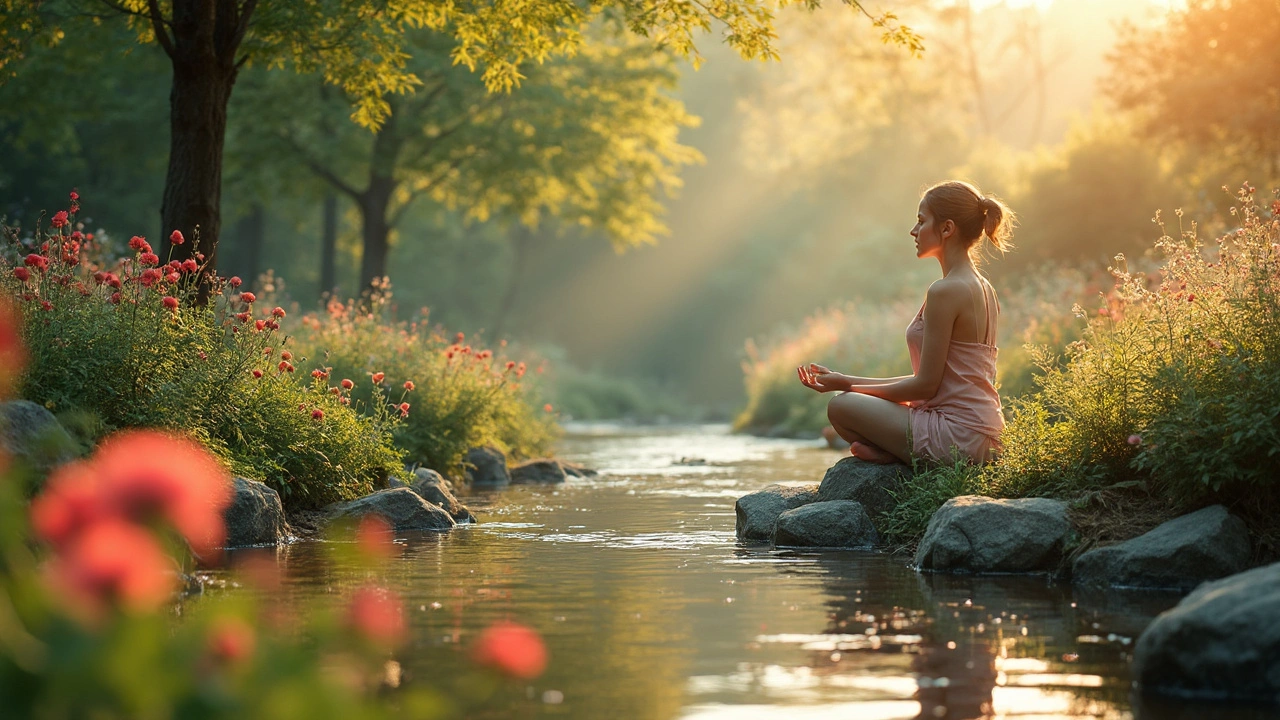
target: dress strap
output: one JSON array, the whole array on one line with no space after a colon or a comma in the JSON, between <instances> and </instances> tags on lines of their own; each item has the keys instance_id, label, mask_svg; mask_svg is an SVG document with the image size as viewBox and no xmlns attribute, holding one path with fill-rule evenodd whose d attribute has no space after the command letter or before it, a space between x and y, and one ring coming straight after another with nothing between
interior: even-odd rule
<instances>
[{"instance_id":1,"label":"dress strap","mask_svg":"<svg viewBox=\"0 0 1280 720\"><path fill-rule=\"evenodd\" d=\"M982 289L984 304L984 313L986 320L986 326L983 344L992 345L993 324L994 324L987 295L987 291L990 286L984 278L982 281ZM993 295L995 289L991 288Z\"/></svg>"}]
</instances>

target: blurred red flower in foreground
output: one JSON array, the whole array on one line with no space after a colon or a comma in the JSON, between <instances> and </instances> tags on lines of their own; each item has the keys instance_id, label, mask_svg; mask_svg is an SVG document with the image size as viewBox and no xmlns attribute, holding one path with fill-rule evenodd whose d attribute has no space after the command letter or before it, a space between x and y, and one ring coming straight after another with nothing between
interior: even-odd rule
<instances>
[{"instance_id":1,"label":"blurred red flower in foreground","mask_svg":"<svg viewBox=\"0 0 1280 720\"><path fill-rule=\"evenodd\" d=\"M209 630L208 647L210 654L217 660L227 663L234 663L245 659L253 653L256 637L253 628L243 620L233 617L222 617L213 622Z\"/></svg>"},{"instance_id":2,"label":"blurred red flower in foreground","mask_svg":"<svg viewBox=\"0 0 1280 720\"><path fill-rule=\"evenodd\" d=\"M13 381L17 378L25 364L25 351L21 341L19 317L12 306L7 300L0 298L0 398L6 397Z\"/></svg>"},{"instance_id":3,"label":"blurred red flower in foreground","mask_svg":"<svg viewBox=\"0 0 1280 720\"><path fill-rule=\"evenodd\" d=\"M361 518L356 535L357 544L362 554L374 558L382 558L389 557L395 554L395 548L393 542L393 529L387 520L380 515L374 514L368 514Z\"/></svg>"},{"instance_id":4,"label":"blurred red flower in foreground","mask_svg":"<svg viewBox=\"0 0 1280 720\"><path fill-rule=\"evenodd\" d=\"M405 627L402 603L397 595L383 588L366 586L357 590L353 595L347 609L347 623L364 637L380 645L393 646L402 642Z\"/></svg>"},{"instance_id":5,"label":"blurred red flower in foreground","mask_svg":"<svg viewBox=\"0 0 1280 720\"><path fill-rule=\"evenodd\" d=\"M477 663L491 667L514 678L532 679L542 674L547 664L547 650L539 634L527 626L505 621L493 624L481 634L473 649L473 658Z\"/></svg>"},{"instance_id":6,"label":"blurred red flower in foreground","mask_svg":"<svg viewBox=\"0 0 1280 720\"><path fill-rule=\"evenodd\" d=\"M82 610L96 616L108 606L118 606L131 611L149 611L159 607L176 587L178 578L174 561L164 553L155 539L147 530L118 518L100 519L77 536L48 566L49 582Z\"/></svg>"}]
</instances>

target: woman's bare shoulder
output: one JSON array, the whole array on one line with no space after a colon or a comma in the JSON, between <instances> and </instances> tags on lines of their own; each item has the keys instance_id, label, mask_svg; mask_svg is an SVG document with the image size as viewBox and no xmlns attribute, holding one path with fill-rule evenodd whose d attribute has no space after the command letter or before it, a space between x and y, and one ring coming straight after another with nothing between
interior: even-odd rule
<instances>
[{"instance_id":1,"label":"woman's bare shoulder","mask_svg":"<svg viewBox=\"0 0 1280 720\"><path fill-rule=\"evenodd\" d=\"M926 302L931 304L936 303L958 306L967 301L970 293L969 284L965 279L944 277L931 284L926 295Z\"/></svg>"}]
</instances>

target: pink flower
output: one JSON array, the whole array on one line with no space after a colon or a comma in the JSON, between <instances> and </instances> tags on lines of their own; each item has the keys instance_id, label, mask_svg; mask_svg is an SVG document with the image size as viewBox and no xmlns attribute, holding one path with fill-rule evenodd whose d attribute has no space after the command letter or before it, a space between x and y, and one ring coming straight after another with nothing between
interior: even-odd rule
<instances>
[{"instance_id":1,"label":"pink flower","mask_svg":"<svg viewBox=\"0 0 1280 720\"><path fill-rule=\"evenodd\" d=\"M293 356L291 352L287 350L283 350L281 353L281 358L286 361L291 360Z\"/></svg>"},{"instance_id":2,"label":"pink flower","mask_svg":"<svg viewBox=\"0 0 1280 720\"><path fill-rule=\"evenodd\" d=\"M328 377L328 373L320 369L316 369L311 372L311 376L316 379L324 379Z\"/></svg>"},{"instance_id":3,"label":"pink flower","mask_svg":"<svg viewBox=\"0 0 1280 720\"><path fill-rule=\"evenodd\" d=\"M312 411L311 416L314 420L323 420L324 416L324 412L318 408Z\"/></svg>"},{"instance_id":4,"label":"pink flower","mask_svg":"<svg viewBox=\"0 0 1280 720\"><path fill-rule=\"evenodd\" d=\"M69 195L70 200L74 202L79 200L80 195L75 191L71 191Z\"/></svg>"},{"instance_id":5,"label":"pink flower","mask_svg":"<svg viewBox=\"0 0 1280 720\"><path fill-rule=\"evenodd\" d=\"M543 406L543 410L548 413L554 412L553 411L553 407L552 405L548 403Z\"/></svg>"},{"instance_id":6,"label":"pink flower","mask_svg":"<svg viewBox=\"0 0 1280 720\"><path fill-rule=\"evenodd\" d=\"M1138 446L1142 444L1142 437L1136 434L1131 434L1127 439L1127 443L1133 446Z\"/></svg>"},{"instance_id":7,"label":"pink flower","mask_svg":"<svg viewBox=\"0 0 1280 720\"><path fill-rule=\"evenodd\" d=\"M547 651L543 640L535 630L523 625L506 621L493 624L482 632L473 649L472 656L477 663L491 667L513 678L530 680L542 674L547 664Z\"/></svg>"},{"instance_id":8,"label":"pink flower","mask_svg":"<svg viewBox=\"0 0 1280 720\"><path fill-rule=\"evenodd\" d=\"M357 590L353 595L347 610L347 623L362 636L378 645L391 646L397 645L403 640L405 626L402 603L397 595L383 588L366 586Z\"/></svg>"},{"instance_id":9,"label":"pink flower","mask_svg":"<svg viewBox=\"0 0 1280 720\"><path fill-rule=\"evenodd\" d=\"M170 236L170 242L174 245L180 245L184 244L185 240L184 236L180 231L175 229Z\"/></svg>"},{"instance_id":10,"label":"pink flower","mask_svg":"<svg viewBox=\"0 0 1280 720\"><path fill-rule=\"evenodd\" d=\"M406 391L411 391L415 390L415 384L411 381L406 381L403 386Z\"/></svg>"},{"instance_id":11,"label":"pink flower","mask_svg":"<svg viewBox=\"0 0 1280 720\"><path fill-rule=\"evenodd\" d=\"M406 402L402 402L398 407L402 418L407 417L409 413L410 408L410 404Z\"/></svg>"},{"instance_id":12,"label":"pink flower","mask_svg":"<svg viewBox=\"0 0 1280 720\"><path fill-rule=\"evenodd\" d=\"M181 263L181 269L185 272L191 273L198 271L198 263L193 259L188 258Z\"/></svg>"},{"instance_id":13,"label":"pink flower","mask_svg":"<svg viewBox=\"0 0 1280 720\"><path fill-rule=\"evenodd\" d=\"M170 283L175 284L181 280L180 275L176 272L171 272L165 276L165 280Z\"/></svg>"},{"instance_id":14,"label":"pink flower","mask_svg":"<svg viewBox=\"0 0 1280 720\"><path fill-rule=\"evenodd\" d=\"M354 385L353 381L349 379L344 379L340 382L343 389L349 390L353 389Z\"/></svg>"},{"instance_id":15,"label":"pink flower","mask_svg":"<svg viewBox=\"0 0 1280 720\"><path fill-rule=\"evenodd\" d=\"M285 317L286 313L284 309L280 307L276 307L272 310L272 314L274 317L281 318Z\"/></svg>"},{"instance_id":16,"label":"pink flower","mask_svg":"<svg viewBox=\"0 0 1280 720\"><path fill-rule=\"evenodd\" d=\"M234 276L229 279L228 284L233 288L238 288L242 283L241 277Z\"/></svg>"},{"instance_id":17,"label":"pink flower","mask_svg":"<svg viewBox=\"0 0 1280 720\"><path fill-rule=\"evenodd\" d=\"M254 378L260 378L264 375L263 374L262 370L258 369L255 369L251 371Z\"/></svg>"}]
</instances>

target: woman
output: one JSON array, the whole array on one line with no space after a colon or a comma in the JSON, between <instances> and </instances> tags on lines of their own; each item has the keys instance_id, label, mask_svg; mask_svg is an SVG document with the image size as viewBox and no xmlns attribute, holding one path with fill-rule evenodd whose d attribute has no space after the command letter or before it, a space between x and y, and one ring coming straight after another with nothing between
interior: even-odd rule
<instances>
[{"instance_id":1,"label":"woman","mask_svg":"<svg viewBox=\"0 0 1280 720\"><path fill-rule=\"evenodd\" d=\"M990 283L978 272L974 258L984 235L999 251L1007 251L1014 214L1002 201L984 195L970 183L950 181L928 188L919 204L917 222L912 231L918 258L936 258L944 276L929 287L924 304L905 333L914 374L891 378L854 377L835 372L814 363L796 369L802 383L818 392L843 391L828 404L828 417L836 433L850 444L853 455L874 463L911 462L914 456L933 461L949 461L957 456L987 463L999 449L999 437L1004 424L1000 399L994 387L997 351L995 344L999 305Z\"/></svg>"}]
</instances>

